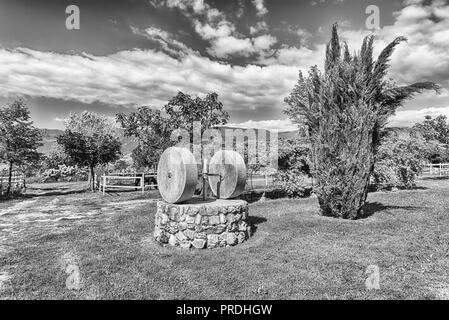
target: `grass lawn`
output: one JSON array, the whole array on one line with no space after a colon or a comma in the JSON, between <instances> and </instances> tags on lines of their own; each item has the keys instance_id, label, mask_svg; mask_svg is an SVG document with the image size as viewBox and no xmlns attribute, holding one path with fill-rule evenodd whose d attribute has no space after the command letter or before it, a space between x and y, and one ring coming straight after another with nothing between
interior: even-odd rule
<instances>
[{"instance_id":1,"label":"grass lawn","mask_svg":"<svg viewBox=\"0 0 449 320\"><path fill-rule=\"evenodd\" d=\"M115 193L103 197L99 194L83 193L79 185L59 186L59 193L35 188L28 198L0 203L0 299L250 299L449 299L449 180L424 180L417 190L369 194L368 218L355 221L338 220L319 216L317 202L315 198L294 200L283 199L250 204L250 216L257 228L253 237L244 243L235 247L207 250L185 250L158 246L152 239L157 191L142 195L137 192ZM380 267L380 290L370 291L365 290L365 270L371 263ZM66 288L66 266L72 264L79 268L82 284L78 290Z\"/></svg>"}]
</instances>

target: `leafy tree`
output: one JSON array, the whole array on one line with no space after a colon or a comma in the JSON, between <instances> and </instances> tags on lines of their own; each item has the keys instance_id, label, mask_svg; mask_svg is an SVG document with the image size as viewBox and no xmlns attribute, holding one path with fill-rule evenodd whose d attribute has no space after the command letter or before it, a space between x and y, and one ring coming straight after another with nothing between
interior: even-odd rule
<instances>
[{"instance_id":1,"label":"leafy tree","mask_svg":"<svg viewBox=\"0 0 449 320\"><path fill-rule=\"evenodd\" d=\"M278 166L279 170L297 169L301 171L306 175L310 175L311 158L310 157L310 146L302 141L299 137L294 137L296 138L282 139L279 141L278 156Z\"/></svg>"},{"instance_id":2,"label":"leafy tree","mask_svg":"<svg viewBox=\"0 0 449 320\"><path fill-rule=\"evenodd\" d=\"M94 112L84 111L80 113L71 113L68 117L64 122L65 129L73 132L77 132L82 134L86 136L93 136L94 134L105 135L109 135L118 138L118 133L117 129L113 120L102 115L96 113Z\"/></svg>"},{"instance_id":3,"label":"leafy tree","mask_svg":"<svg viewBox=\"0 0 449 320\"><path fill-rule=\"evenodd\" d=\"M161 111L152 109L146 106L142 106L137 111L129 114L120 113L116 115L117 121L121 125L124 130L125 136L130 137L134 137L138 142L138 146L133 150L132 155L135 167L140 168L149 168L154 167L165 148L174 144L170 139L172 128L172 126L169 119L163 116Z\"/></svg>"},{"instance_id":4,"label":"leafy tree","mask_svg":"<svg viewBox=\"0 0 449 320\"><path fill-rule=\"evenodd\" d=\"M62 165L71 166L74 164L70 157L65 153L63 147L56 143L55 147L50 150L48 154L43 157L43 168L46 169L56 169L60 166Z\"/></svg>"},{"instance_id":5,"label":"leafy tree","mask_svg":"<svg viewBox=\"0 0 449 320\"><path fill-rule=\"evenodd\" d=\"M290 197L302 197L308 195L310 191L310 178L311 174L310 169L311 164L310 153L310 146L303 141L300 136L287 139L282 139L279 141L278 158L278 170L274 177L275 184L283 190Z\"/></svg>"},{"instance_id":6,"label":"leafy tree","mask_svg":"<svg viewBox=\"0 0 449 320\"><path fill-rule=\"evenodd\" d=\"M15 168L25 168L38 161L41 154L37 151L38 147L42 146L42 137L39 129L35 128L30 120L30 113L24 101L19 98L7 106L0 109L0 162L8 164L8 184L5 195L9 196L11 192L12 175Z\"/></svg>"},{"instance_id":7,"label":"leafy tree","mask_svg":"<svg viewBox=\"0 0 449 320\"><path fill-rule=\"evenodd\" d=\"M223 110L223 104L219 101L217 93L210 93L203 99L198 97L193 98L189 95L180 92L169 100L162 110L155 110L145 106L140 108L135 112L128 114L119 113L116 118L123 128L127 137L134 137L138 140L139 144L132 154L133 159L137 167L154 167L157 163L163 151L168 147L175 144L170 138L171 133L175 130L181 128L189 130L191 143L193 140L192 128L195 121L201 122L201 134L207 129L215 125L226 124L229 118L229 114Z\"/></svg>"},{"instance_id":8,"label":"leafy tree","mask_svg":"<svg viewBox=\"0 0 449 320\"><path fill-rule=\"evenodd\" d=\"M398 130L391 129L383 136L381 144L376 155L376 159L374 169L372 176L373 184L378 188L398 187L407 188L415 188L417 176L421 173L431 146L425 140L421 133L415 130Z\"/></svg>"},{"instance_id":9,"label":"leafy tree","mask_svg":"<svg viewBox=\"0 0 449 320\"><path fill-rule=\"evenodd\" d=\"M162 108L168 115L171 123L174 128L184 128L191 130L195 121L201 122L201 134L207 129L217 125L225 125L229 119L229 114L223 110L223 104L218 99L218 93L208 93L204 99L199 97L193 98L189 95L178 91L178 94L169 100L167 104Z\"/></svg>"},{"instance_id":10,"label":"leafy tree","mask_svg":"<svg viewBox=\"0 0 449 320\"><path fill-rule=\"evenodd\" d=\"M117 137L113 135L106 118L99 116L94 113L87 112L83 112L80 116L72 115L68 118L76 120L66 122L66 129L63 134L57 137L57 141L62 147L64 151L71 159L75 163L80 166L85 166L89 168L91 191L95 190L94 175L94 170L97 165L105 164L117 160L121 154L121 144ZM84 121L86 125L83 125Z\"/></svg>"},{"instance_id":11,"label":"leafy tree","mask_svg":"<svg viewBox=\"0 0 449 320\"><path fill-rule=\"evenodd\" d=\"M447 121L447 117L443 115L440 115L433 119L431 116L426 116L424 121L422 123L418 123L414 125L414 129L420 132L428 143L434 146L429 152L428 157L428 161L434 163L449 162L449 124Z\"/></svg>"},{"instance_id":12,"label":"leafy tree","mask_svg":"<svg viewBox=\"0 0 449 320\"><path fill-rule=\"evenodd\" d=\"M350 54L347 44L341 45L339 38L336 23L332 29L332 37L327 46L324 72L319 71L317 67L312 67L307 78L300 73L298 82L290 95L285 100L288 105L286 112L293 121L304 123L308 129L313 161L313 171L317 182L315 187L322 214L328 216L355 219L363 214L362 208L366 200L370 176L373 170L382 131L388 119L405 100L426 89L438 89L438 86L430 82L417 83L407 86L398 86L390 80L386 79L390 58L396 46L407 39L403 37L398 37L382 50L376 62L373 58L373 50L374 36L367 36L363 41L360 52Z\"/></svg>"}]
</instances>

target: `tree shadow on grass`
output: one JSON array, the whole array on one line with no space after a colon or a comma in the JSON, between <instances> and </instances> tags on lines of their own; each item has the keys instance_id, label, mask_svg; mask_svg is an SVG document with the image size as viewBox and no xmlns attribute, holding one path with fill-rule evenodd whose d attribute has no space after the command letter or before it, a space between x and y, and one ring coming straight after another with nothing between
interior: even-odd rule
<instances>
[{"instance_id":1,"label":"tree shadow on grass","mask_svg":"<svg viewBox=\"0 0 449 320\"><path fill-rule=\"evenodd\" d=\"M363 214L357 219L364 219L369 217L373 215L378 212L385 210L397 209L408 210L422 209L425 207L413 206L401 206L389 205L385 205L379 202L367 202L363 207Z\"/></svg>"},{"instance_id":2,"label":"tree shadow on grass","mask_svg":"<svg viewBox=\"0 0 449 320\"><path fill-rule=\"evenodd\" d=\"M256 232L259 224L266 222L267 220L266 218L257 216L253 216L249 215L247 219L248 224L251 226L251 233L253 236Z\"/></svg>"},{"instance_id":3,"label":"tree shadow on grass","mask_svg":"<svg viewBox=\"0 0 449 320\"><path fill-rule=\"evenodd\" d=\"M15 200L23 200L41 197L61 196L66 195L77 194L86 193L90 191L87 189L81 189L79 190L60 190L46 191L38 193L26 193L14 195L7 197L0 198L0 202L3 202Z\"/></svg>"},{"instance_id":4,"label":"tree shadow on grass","mask_svg":"<svg viewBox=\"0 0 449 320\"><path fill-rule=\"evenodd\" d=\"M422 181L428 180L432 181L433 180L449 180L449 176L423 176L425 177L420 177L420 180L424 180Z\"/></svg>"},{"instance_id":5,"label":"tree shadow on grass","mask_svg":"<svg viewBox=\"0 0 449 320\"><path fill-rule=\"evenodd\" d=\"M19 198L23 198L25 199L39 197L58 196L67 195L78 194L90 192L90 190L88 189L82 189L78 190L55 190L46 192L36 193L26 193L18 197Z\"/></svg>"}]
</instances>

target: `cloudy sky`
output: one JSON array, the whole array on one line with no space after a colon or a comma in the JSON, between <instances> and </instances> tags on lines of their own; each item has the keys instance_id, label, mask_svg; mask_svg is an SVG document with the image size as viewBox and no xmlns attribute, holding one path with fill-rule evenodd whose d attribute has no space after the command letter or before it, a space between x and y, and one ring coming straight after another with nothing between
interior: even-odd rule
<instances>
[{"instance_id":1,"label":"cloudy sky","mask_svg":"<svg viewBox=\"0 0 449 320\"><path fill-rule=\"evenodd\" d=\"M426 115L449 114L449 1L392 0L301 0L126 0L120 1L0 0L0 106L20 95L26 98L36 125L45 128L61 128L63 119L71 112L91 110L112 116L118 112L127 112L143 104L159 109L178 91L201 96L215 90L231 115L231 122L253 127L288 129L293 127L282 112L284 105L283 100L295 84L299 70L306 71L313 65L322 66L325 45L333 22L339 22L342 38L347 41L353 50L357 50L364 36L372 32L366 29L365 22L368 16L365 12L367 5L377 5L380 10L380 29L375 32L377 36L377 52L397 36L404 35L410 40L396 51L392 60L391 77L399 83L408 83L425 80L439 82L444 88L440 95L429 93L420 96L403 107L391 121L391 125L405 126L421 120ZM80 10L80 30L66 30L66 6L76 4Z\"/></svg>"}]
</instances>

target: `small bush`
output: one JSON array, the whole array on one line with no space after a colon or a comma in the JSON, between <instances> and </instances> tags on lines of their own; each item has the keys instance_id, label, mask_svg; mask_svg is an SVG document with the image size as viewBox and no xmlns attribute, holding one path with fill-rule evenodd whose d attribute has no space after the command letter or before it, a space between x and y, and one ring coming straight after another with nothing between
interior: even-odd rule
<instances>
[{"instance_id":1,"label":"small bush","mask_svg":"<svg viewBox=\"0 0 449 320\"><path fill-rule=\"evenodd\" d=\"M416 185L416 177L420 174L425 163L428 152L428 145L420 134L414 131L408 132L391 132L383 139L377 155L371 182L376 189L382 189L394 187L405 188L414 188Z\"/></svg>"},{"instance_id":2,"label":"small bush","mask_svg":"<svg viewBox=\"0 0 449 320\"><path fill-rule=\"evenodd\" d=\"M77 181L83 181L87 180L87 171L80 169L76 166L59 165L58 168L52 168L45 170L42 174L42 178L43 182L53 182L64 181L68 182Z\"/></svg>"},{"instance_id":3,"label":"small bush","mask_svg":"<svg viewBox=\"0 0 449 320\"><path fill-rule=\"evenodd\" d=\"M275 188L284 191L288 197L304 197L309 196L311 192L310 163L310 147L302 142L300 137L296 137L292 139L281 140L279 146L278 171L275 173L274 178Z\"/></svg>"},{"instance_id":4,"label":"small bush","mask_svg":"<svg viewBox=\"0 0 449 320\"><path fill-rule=\"evenodd\" d=\"M0 184L0 200L4 200L11 199L15 198L23 194L23 193L25 189L22 184L14 184L11 186L11 190L9 196L6 196L6 192L7 186L6 184Z\"/></svg>"},{"instance_id":5,"label":"small bush","mask_svg":"<svg viewBox=\"0 0 449 320\"><path fill-rule=\"evenodd\" d=\"M310 177L304 174L304 172L298 169L290 169L292 170L278 171L274 178L275 188L284 191L288 197L296 198L297 197L305 197L309 196L311 192L310 181Z\"/></svg>"}]
</instances>

